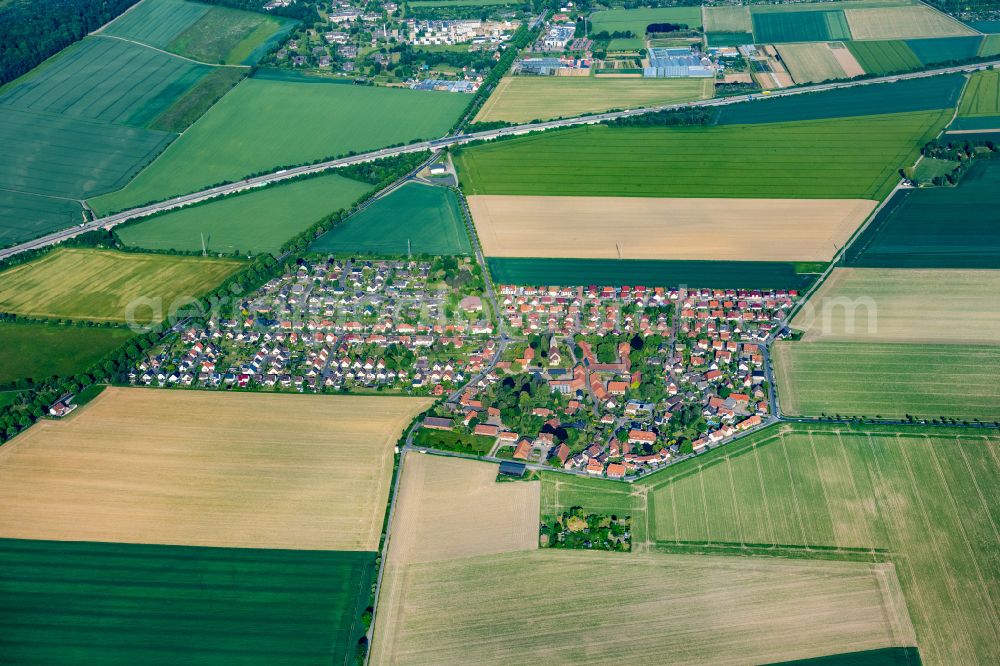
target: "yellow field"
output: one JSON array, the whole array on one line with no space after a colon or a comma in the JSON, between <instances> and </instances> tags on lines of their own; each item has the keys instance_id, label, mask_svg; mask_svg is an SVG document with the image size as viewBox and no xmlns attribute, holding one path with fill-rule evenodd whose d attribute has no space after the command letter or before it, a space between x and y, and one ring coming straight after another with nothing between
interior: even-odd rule
<instances>
[{"instance_id":1,"label":"yellow field","mask_svg":"<svg viewBox=\"0 0 1000 666\"><path fill-rule=\"evenodd\" d=\"M752 32L752 25L749 6L719 6L715 7L703 6L704 28L706 32Z\"/></svg>"},{"instance_id":2,"label":"yellow field","mask_svg":"<svg viewBox=\"0 0 1000 666\"><path fill-rule=\"evenodd\" d=\"M793 79L797 83L816 83L832 79L846 78L847 74L841 66L840 61L826 43L822 42L815 43L803 43L776 45L776 48Z\"/></svg>"},{"instance_id":3,"label":"yellow field","mask_svg":"<svg viewBox=\"0 0 1000 666\"><path fill-rule=\"evenodd\" d=\"M955 19L924 5L914 5L901 7L865 8L848 8L844 11L854 40L900 39L970 35L979 34Z\"/></svg>"},{"instance_id":4,"label":"yellow field","mask_svg":"<svg viewBox=\"0 0 1000 666\"><path fill-rule=\"evenodd\" d=\"M406 454L399 487L388 561L395 563L428 562L469 556L535 549L538 543L539 483L496 483L497 465L468 460L420 454Z\"/></svg>"},{"instance_id":5,"label":"yellow field","mask_svg":"<svg viewBox=\"0 0 1000 666\"><path fill-rule=\"evenodd\" d=\"M1000 344L1000 271L993 270L837 268L792 321L791 327L805 331L804 340L978 344Z\"/></svg>"},{"instance_id":6,"label":"yellow field","mask_svg":"<svg viewBox=\"0 0 1000 666\"><path fill-rule=\"evenodd\" d=\"M914 634L892 565L842 562L653 554L633 555L547 550L477 557L403 567L388 565L382 587L392 589L397 602L379 606L371 658L372 664L516 664L539 663L634 664L762 664L839 653L915 644Z\"/></svg>"},{"instance_id":7,"label":"yellow field","mask_svg":"<svg viewBox=\"0 0 1000 666\"><path fill-rule=\"evenodd\" d=\"M670 104L710 98L714 92L714 82L704 79L660 79L577 76L518 76L503 78L475 118L476 122L503 121L517 123L603 112L612 109L621 109L663 104Z\"/></svg>"},{"instance_id":8,"label":"yellow field","mask_svg":"<svg viewBox=\"0 0 1000 666\"><path fill-rule=\"evenodd\" d=\"M828 261L873 210L877 202L866 200L641 198L625 197L573 197L474 195L467 199L486 256L513 257L619 258L638 259L747 260L768 261Z\"/></svg>"},{"instance_id":9,"label":"yellow field","mask_svg":"<svg viewBox=\"0 0 1000 666\"><path fill-rule=\"evenodd\" d=\"M193 545L202 546L375 551L378 547L392 470L392 448L407 423L431 401L411 398L256 394L109 388L91 403L63 421L42 421L0 449L0 538Z\"/></svg>"},{"instance_id":10,"label":"yellow field","mask_svg":"<svg viewBox=\"0 0 1000 666\"><path fill-rule=\"evenodd\" d=\"M60 248L38 259L0 273L0 311L39 317L68 318L79 320L128 322L132 313L137 324L160 320L171 311L171 306L183 307L212 289L242 266L238 260L135 253L73 248Z\"/></svg>"},{"instance_id":11,"label":"yellow field","mask_svg":"<svg viewBox=\"0 0 1000 666\"><path fill-rule=\"evenodd\" d=\"M845 77L851 78L864 75L866 72L848 48L841 42L832 42L827 44L828 47L843 72Z\"/></svg>"}]
</instances>

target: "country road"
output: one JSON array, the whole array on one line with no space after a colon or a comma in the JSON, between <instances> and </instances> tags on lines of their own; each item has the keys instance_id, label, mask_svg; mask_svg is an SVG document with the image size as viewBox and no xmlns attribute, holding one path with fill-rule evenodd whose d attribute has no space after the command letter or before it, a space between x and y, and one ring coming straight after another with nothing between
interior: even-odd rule
<instances>
[{"instance_id":1,"label":"country road","mask_svg":"<svg viewBox=\"0 0 1000 666\"><path fill-rule=\"evenodd\" d=\"M605 121L662 111L701 107L719 107L761 98L761 93L724 98L720 98L676 104L645 107L630 110L609 112L566 119L532 123L468 134L462 134L330 160L314 164L290 168L154 203L114 214L44 236L0 251L0 260L30 250L42 248L99 228L110 229L126 221L217 197L306 175L406 153L430 150L435 151L447 147L556 128L599 123ZM1000 65L1000 59L985 62L855 81L823 84L773 91L766 97L770 99L794 95L957 73L965 73Z\"/></svg>"}]
</instances>

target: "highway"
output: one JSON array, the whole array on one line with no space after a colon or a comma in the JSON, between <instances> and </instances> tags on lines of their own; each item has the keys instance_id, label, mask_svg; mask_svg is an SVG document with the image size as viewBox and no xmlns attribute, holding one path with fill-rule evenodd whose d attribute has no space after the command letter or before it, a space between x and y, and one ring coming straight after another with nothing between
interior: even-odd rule
<instances>
[{"instance_id":1,"label":"highway","mask_svg":"<svg viewBox=\"0 0 1000 666\"><path fill-rule=\"evenodd\" d=\"M56 232L0 251L0 260L30 250L39 249L96 229L110 229L126 221L221 196L260 187L306 175L411 152L439 150L443 148L555 128L599 123L605 121L668 110L677 110L700 107L719 107L747 101L751 99L773 98L956 73L967 73L1000 64L1000 59L985 62L855 81L814 85L773 91L767 97L759 93L676 104L646 107L508 127L468 134L459 134L429 141L424 141L277 171L124 211Z\"/></svg>"}]
</instances>

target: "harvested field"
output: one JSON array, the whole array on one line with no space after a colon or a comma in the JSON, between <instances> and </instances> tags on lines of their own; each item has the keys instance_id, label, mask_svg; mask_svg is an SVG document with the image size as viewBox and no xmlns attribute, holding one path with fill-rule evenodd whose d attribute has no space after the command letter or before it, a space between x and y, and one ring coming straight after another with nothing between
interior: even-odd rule
<instances>
[{"instance_id":1,"label":"harvested field","mask_svg":"<svg viewBox=\"0 0 1000 666\"><path fill-rule=\"evenodd\" d=\"M374 550L378 547L392 470L392 447L408 422L431 401L411 398L260 394L108 388L84 409L65 421L42 421L0 449L0 536L9 538L317 550Z\"/></svg>"},{"instance_id":2,"label":"harvested field","mask_svg":"<svg viewBox=\"0 0 1000 666\"><path fill-rule=\"evenodd\" d=\"M866 73L847 46L847 42L831 42L826 44L846 78L852 78L864 75Z\"/></svg>"},{"instance_id":3,"label":"harvested field","mask_svg":"<svg viewBox=\"0 0 1000 666\"><path fill-rule=\"evenodd\" d=\"M959 115L963 117L980 117L985 116L990 117L1000 115L1000 70L987 70L973 73L963 94L959 108Z\"/></svg>"},{"instance_id":4,"label":"harvested field","mask_svg":"<svg viewBox=\"0 0 1000 666\"><path fill-rule=\"evenodd\" d=\"M591 552L542 550L526 553L486 556L402 567L388 565L383 582L383 600L400 600L380 607L372 653L372 664L430 664L453 663L501 664L542 662L604 664L636 663L711 664L769 663L839 651L912 644L913 634L891 565L835 562L815 562L654 554L626 555ZM669 617L669 630L659 626Z\"/></svg>"},{"instance_id":5,"label":"harvested field","mask_svg":"<svg viewBox=\"0 0 1000 666\"><path fill-rule=\"evenodd\" d=\"M750 15L750 8L746 6L704 6L703 10L704 18L704 30L708 32L731 33L746 33L752 31L752 25Z\"/></svg>"},{"instance_id":6,"label":"harvested field","mask_svg":"<svg viewBox=\"0 0 1000 666\"><path fill-rule=\"evenodd\" d=\"M476 195L467 198L485 255L493 257L567 257L594 258L792 261L829 261L837 248L843 246L876 205L875 201L843 199L680 199L613 197L564 197Z\"/></svg>"},{"instance_id":7,"label":"harvested field","mask_svg":"<svg viewBox=\"0 0 1000 666\"><path fill-rule=\"evenodd\" d=\"M851 39L851 32L842 10L817 9L813 10L767 12L752 12L753 33L756 43L815 42Z\"/></svg>"},{"instance_id":8,"label":"harvested field","mask_svg":"<svg viewBox=\"0 0 1000 666\"><path fill-rule=\"evenodd\" d=\"M240 260L130 253L104 250L59 248L34 261L16 266L0 273L0 311L29 316L95 321L109 321L145 323L162 320L175 305L181 307L209 291L242 266Z\"/></svg>"},{"instance_id":9,"label":"harvested field","mask_svg":"<svg viewBox=\"0 0 1000 666\"><path fill-rule=\"evenodd\" d=\"M904 40L889 40L887 41L854 41L846 43L848 48L865 72L869 74L883 75L895 72L909 71L921 67L921 62Z\"/></svg>"},{"instance_id":10,"label":"harvested field","mask_svg":"<svg viewBox=\"0 0 1000 666\"><path fill-rule=\"evenodd\" d=\"M0 386L28 378L39 381L54 375L65 377L80 373L119 346L132 336L132 332L124 328L82 327L47 324L2 322L0 326Z\"/></svg>"},{"instance_id":11,"label":"harvested field","mask_svg":"<svg viewBox=\"0 0 1000 666\"><path fill-rule=\"evenodd\" d=\"M844 12L854 40L904 39L926 37L941 37L977 34L973 30L956 19L922 4L916 4L911 6L899 7L847 8Z\"/></svg>"},{"instance_id":12,"label":"harvested field","mask_svg":"<svg viewBox=\"0 0 1000 666\"><path fill-rule=\"evenodd\" d=\"M417 453L407 453L402 468L388 562L392 564L413 564L492 554L535 550L538 544L539 482L497 483L497 464Z\"/></svg>"},{"instance_id":13,"label":"harvested field","mask_svg":"<svg viewBox=\"0 0 1000 666\"><path fill-rule=\"evenodd\" d=\"M827 43L812 43L786 44L776 47L786 67L796 83L816 83L833 79L845 78L847 75Z\"/></svg>"},{"instance_id":14,"label":"harvested field","mask_svg":"<svg viewBox=\"0 0 1000 666\"><path fill-rule=\"evenodd\" d=\"M676 103L706 99L714 94L713 80L692 78L686 79L611 78L586 76L559 77L547 76L509 76L503 78L475 118L476 122L503 121L517 123L573 116L610 110Z\"/></svg>"},{"instance_id":15,"label":"harvested field","mask_svg":"<svg viewBox=\"0 0 1000 666\"><path fill-rule=\"evenodd\" d=\"M1000 299L995 297L1000 291L1000 271L984 270L922 270L866 268L836 268L791 323L792 327L805 331L804 341L892 342L972 344L997 344L1000 340Z\"/></svg>"}]
</instances>

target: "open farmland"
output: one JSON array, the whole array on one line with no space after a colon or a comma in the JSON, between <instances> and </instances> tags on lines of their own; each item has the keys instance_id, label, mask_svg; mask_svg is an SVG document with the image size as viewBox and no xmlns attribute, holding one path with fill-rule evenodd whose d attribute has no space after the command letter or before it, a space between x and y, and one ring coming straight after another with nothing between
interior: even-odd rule
<instances>
[{"instance_id":1,"label":"open farmland","mask_svg":"<svg viewBox=\"0 0 1000 666\"><path fill-rule=\"evenodd\" d=\"M124 245L146 249L196 251L202 249L202 238L209 252L231 254L237 251L255 253L267 252L276 253L283 243L334 211L348 207L372 189L371 185L339 176L335 172L252 191L212 202L171 211L115 230Z\"/></svg>"},{"instance_id":2,"label":"open farmland","mask_svg":"<svg viewBox=\"0 0 1000 666\"><path fill-rule=\"evenodd\" d=\"M906 41L907 44L923 65L945 64L954 61L963 61L977 56L983 38L978 35L939 38L911 39Z\"/></svg>"},{"instance_id":3,"label":"open farmland","mask_svg":"<svg viewBox=\"0 0 1000 666\"><path fill-rule=\"evenodd\" d=\"M419 138L430 139L444 134L468 103L467 96L430 91L416 91L353 85L289 74L271 73L248 78L230 92L123 190L89 202L102 214L198 190L223 181L234 181L253 173L401 143ZM276 122L274 118L295 118L294 122ZM362 115L355 111L360 108L366 109Z\"/></svg>"},{"instance_id":4,"label":"open farmland","mask_svg":"<svg viewBox=\"0 0 1000 666\"><path fill-rule=\"evenodd\" d=\"M159 49L168 50L174 39L211 10L211 6L186 0L142 0L109 24L100 29L96 33L130 39Z\"/></svg>"},{"instance_id":5,"label":"open farmland","mask_svg":"<svg viewBox=\"0 0 1000 666\"><path fill-rule=\"evenodd\" d=\"M601 78L590 76L508 76L502 80L475 117L476 122L503 121L517 123L603 112L608 110L677 103L706 99L712 96L714 89L713 80L692 78L681 79L615 78Z\"/></svg>"},{"instance_id":6,"label":"open farmland","mask_svg":"<svg viewBox=\"0 0 1000 666\"><path fill-rule=\"evenodd\" d=\"M704 16L704 30L708 32L731 33L749 33L752 29L749 6L704 6L703 10Z\"/></svg>"},{"instance_id":7,"label":"open farmland","mask_svg":"<svg viewBox=\"0 0 1000 666\"><path fill-rule=\"evenodd\" d=\"M205 62L233 65L254 63L285 34L294 27L295 21L288 19L214 5L204 16L177 36L170 46L171 51Z\"/></svg>"},{"instance_id":8,"label":"open farmland","mask_svg":"<svg viewBox=\"0 0 1000 666\"><path fill-rule=\"evenodd\" d=\"M895 72L908 71L919 68L922 64L904 40L888 40L886 41L856 41L848 42L847 47L867 74L883 75Z\"/></svg>"},{"instance_id":9,"label":"open farmland","mask_svg":"<svg viewBox=\"0 0 1000 666\"><path fill-rule=\"evenodd\" d=\"M364 632L359 616L367 603L374 562L373 553L246 549L0 539L0 615L9 619L0 628L6 663L172 664L269 666L278 663L293 666L340 663L353 659L357 638Z\"/></svg>"},{"instance_id":10,"label":"open farmland","mask_svg":"<svg viewBox=\"0 0 1000 666\"><path fill-rule=\"evenodd\" d=\"M79 202L68 199L63 199L6 190L0 190L0 247L12 245L64 228L83 222L83 209Z\"/></svg>"},{"instance_id":11,"label":"open farmland","mask_svg":"<svg viewBox=\"0 0 1000 666\"><path fill-rule=\"evenodd\" d=\"M626 9L616 9L594 12L591 16L590 34L605 32L609 33L630 31L637 36L642 37L646 33L648 25L668 23L682 25L686 25L691 29L696 29L701 26L702 20L700 7L669 7Z\"/></svg>"},{"instance_id":12,"label":"open farmland","mask_svg":"<svg viewBox=\"0 0 1000 666\"><path fill-rule=\"evenodd\" d=\"M849 8L844 11L854 40L902 39L928 37L943 37L961 35L975 35L975 31L957 20L924 4L915 4L910 6L892 7Z\"/></svg>"},{"instance_id":13,"label":"open farmland","mask_svg":"<svg viewBox=\"0 0 1000 666\"><path fill-rule=\"evenodd\" d=\"M564 257L595 258L790 261L829 261L837 247L842 247L875 207L875 201L843 199L674 199L639 197L564 197L473 195L468 200L485 256L496 257Z\"/></svg>"},{"instance_id":14,"label":"open farmland","mask_svg":"<svg viewBox=\"0 0 1000 666\"><path fill-rule=\"evenodd\" d=\"M96 328L74 327L40 323L16 323L2 322L0 326L0 387L27 378L39 381L54 375L70 376L83 371L131 337L132 333L125 328Z\"/></svg>"},{"instance_id":15,"label":"open farmland","mask_svg":"<svg viewBox=\"0 0 1000 666\"><path fill-rule=\"evenodd\" d=\"M212 70L195 85L168 107L148 125L149 128L171 132L183 132L244 77L249 72L245 68L219 67Z\"/></svg>"},{"instance_id":16,"label":"open farmland","mask_svg":"<svg viewBox=\"0 0 1000 666\"><path fill-rule=\"evenodd\" d=\"M226 393L110 388L66 421L43 421L0 449L0 537L70 541L106 541L228 547L373 551L378 547L392 469L392 448L408 422L430 401L410 398Z\"/></svg>"},{"instance_id":17,"label":"open farmland","mask_svg":"<svg viewBox=\"0 0 1000 666\"><path fill-rule=\"evenodd\" d=\"M466 194L778 198L855 198L878 199L886 195L898 181L898 168L914 163L920 146L937 134L949 116L942 111L744 126L646 128L591 126L533 135L466 148L457 155L456 163ZM742 167L719 179L719 171L736 160Z\"/></svg>"},{"instance_id":18,"label":"open farmland","mask_svg":"<svg viewBox=\"0 0 1000 666\"><path fill-rule=\"evenodd\" d=\"M844 70L829 44L821 42L815 43L783 44L777 47L779 55L796 83L816 83L828 80L846 78L857 75L857 73L849 74Z\"/></svg>"},{"instance_id":19,"label":"open farmland","mask_svg":"<svg viewBox=\"0 0 1000 666\"><path fill-rule=\"evenodd\" d=\"M604 664L639 663L701 664L769 663L836 652L912 644L913 632L890 564L789 561L654 554L630 555L575 551L541 550L525 553L483 556L386 569L382 587L401 600L385 611L380 604L372 651L372 664L430 664L453 663L501 664L542 662Z\"/></svg>"},{"instance_id":20,"label":"open farmland","mask_svg":"<svg viewBox=\"0 0 1000 666\"><path fill-rule=\"evenodd\" d=\"M942 268L1000 268L1000 165L991 159L978 162L964 175L958 186L898 191L863 233L852 244L844 256L849 266L870 267ZM967 135L956 135L948 138L960 138Z\"/></svg>"},{"instance_id":21,"label":"open farmland","mask_svg":"<svg viewBox=\"0 0 1000 666\"><path fill-rule=\"evenodd\" d=\"M1000 70L990 70L972 73L959 106L959 115L965 117L994 116L1000 115Z\"/></svg>"},{"instance_id":22,"label":"open farmland","mask_svg":"<svg viewBox=\"0 0 1000 666\"><path fill-rule=\"evenodd\" d=\"M774 360L783 411L789 414L814 416L836 414L871 417L936 419L940 418L1000 420L1000 385L994 380L1000 373L1000 346L961 344L891 344L818 341L814 342L780 342L774 346Z\"/></svg>"},{"instance_id":23,"label":"open farmland","mask_svg":"<svg viewBox=\"0 0 1000 666\"><path fill-rule=\"evenodd\" d=\"M408 183L344 221L315 241L310 247L310 251L321 252L404 255L412 253L437 255L468 254L472 253L464 216L456 195L451 189L415 183Z\"/></svg>"},{"instance_id":24,"label":"open farmland","mask_svg":"<svg viewBox=\"0 0 1000 666\"><path fill-rule=\"evenodd\" d=\"M134 321L144 323L161 320L175 303L182 306L213 288L242 265L240 261L69 248L59 248L36 260L16 266L0 273L0 311L29 316L95 321ZM129 306L140 302L134 309Z\"/></svg>"},{"instance_id":25,"label":"open farmland","mask_svg":"<svg viewBox=\"0 0 1000 666\"><path fill-rule=\"evenodd\" d=\"M851 32L843 11L838 9L830 10L817 10L758 12L752 12L753 33L756 43L809 42L814 42L851 39Z\"/></svg>"},{"instance_id":26,"label":"open farmland","mask_svg":"<svg viewBox=\"0 0 1000 666\"><path fill-rule=\"evenodd\" d=\"M408 452L403 466L388 562L392 564L411 564L517 551L533 551L538 545L539 483L496 483L497 464Z\"/></svg>"},{"instance_id":27,"label":"open farmland","mask_svg":"<svg viewBox=\"0 0 1000 666\"><path fill-rule=\"evenodd\" d=\"M1000 292L1000 271L982 270L921 270L865 268L836 268L791 322L791 327L805 331L805 341L924 342L990 344L1000 341L1000 300L994 296Z\"/></svg>"}]
</instances>

